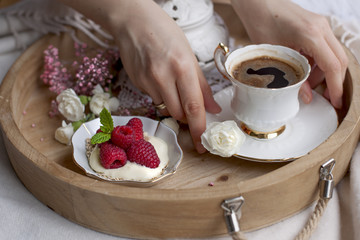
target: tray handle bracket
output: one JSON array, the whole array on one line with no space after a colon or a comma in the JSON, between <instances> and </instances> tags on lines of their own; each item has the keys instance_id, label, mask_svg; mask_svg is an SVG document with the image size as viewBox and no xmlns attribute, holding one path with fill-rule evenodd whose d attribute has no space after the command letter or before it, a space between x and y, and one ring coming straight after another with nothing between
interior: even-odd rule
<instances>
[{"instance_id":1,"label":"tray handle bracket","mask_svg":"<svg viewBox=\"0 0 360 240\"><path fill-rule=\"evenodd\" d=\"M225 220L229 234L232 235L236 233L240 232L239 222L238 221L241 217L241 208L245 200L242 196L241 196L233 198L224 200L221 205L222 209L224 210L224 214Z\"/></svg>"},{"instance_id":2,"label":"tray handle bracket","mask_svg":"<svg viewBox=\"0 0 360 240\"><path fill-rule=\"evenodd\" d=\"M320 198L326 199L330 199L333 197L332 196L334 185L332 172L335 166L335 160L332 158L322 165L321 164L320 171L320 179L319 183L320 193Z\"/></svg>"}]
</instances>

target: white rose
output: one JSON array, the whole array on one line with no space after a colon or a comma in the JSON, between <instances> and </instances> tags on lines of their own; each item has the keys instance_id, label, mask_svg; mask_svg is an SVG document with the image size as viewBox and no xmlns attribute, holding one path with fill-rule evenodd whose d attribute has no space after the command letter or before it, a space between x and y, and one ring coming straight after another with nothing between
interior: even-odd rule
<instances>
[{"instance_id":1,"label":"white rose","mask_svg":"<svg viewBox=\"0 0 360 240\"><path fill-rule=\"evenodd\" d=\"M62 121L62 127L59 127L55 132L55 139L61 143L65 144L70 145L72 136L74 132L73 127L71 123L67 124L66 123L65 121Z\"/></svg>"},{"instance_id":2,"label":"white rose","mask_svg":"<svg viewBox=\"0 0 360 240\"><path fill-rule=\"evenodd\" d=\"M202 134L201 139L203 145L210 153L222 156L223 157L229 157L236 153L239 147L242 145L246 138L244 133L240 129L237 125L235 121L230 121L218 122L214 122L209 125L204 133Z\"/></svg>"},{"instance_id":3,"label":"white rose","mask_svg":"<svg viewBox=\"0 0 360 240\"><path fill-rule=\"evenodd\" d=\"M105 108L112 112L117 110L120 104L120 103L118 99L114 97L110 98L110 94L104 92L100 85L97 85L93 90L92 94L94 94L89 104L90 109L95 115L99 115L103 108Z\"/></svg>"},{"instance_id":4,"label":"white rose","mask_svg":"<svg viewBox=\"0 0 360 240\"><path fill-rule=\"evenodd\" d=\"M67 120L72 121L77 121L83 119L85 115L84 116L85 107L81 102L79 97L77 95L73 89L69 88L60 93L57 97L56 100L58 103L58 109L60 112Z\"/></svg>"}]
</instances>

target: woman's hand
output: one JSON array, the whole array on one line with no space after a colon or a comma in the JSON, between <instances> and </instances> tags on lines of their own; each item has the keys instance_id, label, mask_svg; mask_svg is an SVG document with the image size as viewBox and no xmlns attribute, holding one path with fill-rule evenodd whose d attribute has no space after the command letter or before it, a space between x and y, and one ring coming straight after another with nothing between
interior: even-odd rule
<instances>
[{"instance_id":1,"label":"woman's hand","mask_svg":"<svg viewBox=\"0 0 360 240\"><path fill-rule=\"evenodd\" d=\"M299 51L309 58L313 68L309 78L303 85L300 91L300 96L305 103L311 102L312 98L311 88L318 86L325 78L327 87L324 94L331 102L334 107L341 109L342 105L343 83L348 62L347 57L341 45L334 35L325 17L308 11L302 8L289 0L279 0L275 1L259 0L253 0L249 1L243 0L232 0L234 8L242 21L247 32L251 40L256 43L263 43L278 44L287 46Z\"/></svg>"},{"instance_id":2,"label":"woman's hand","mask_svg":"<svg viewBox=\"0 0 360 240\"><path fill-rule=\"evenodd\" d=\"M107 0L101 1L89 0L85 1L68 1L68 4L103 26L114 36L119 49L122 62L127 73L135 86L150 96L155 104L165 103L166 108L160 112L165 115L170 115L176 119L188 123L193 142L198 152L204 152L206 148L202 146L200 138L206 127L205 109L215 114L221 110L213 98L211 90L201 70L189 44L183 32L171 17L152 0Z\"/></svg>"},{"instance_id":3,"label":"woman's hand","mask_svg":"<svg viewBox=\"0 0 360 240\"><path fill-rule=\"evenodd\" d=\"M188 123L191 134L197 150L202 153L204 149L201 144L200 137L206 128L205 109L211 112L219 112L220 108L216 103L213 98L211 90L201 70L189 44L183 32L177 25L157 4L152 1L136 1L132 0L131 9L129 9L126 24L123 28L119 29L114 26L113 34L117 39L117 44L120 48L120 54L125 68L130 78L136 86L144 92L150 95L155 104L165 103L166 109L162 110L162 114L169 114L176 119Z\"/></svg>"}]
</instances>

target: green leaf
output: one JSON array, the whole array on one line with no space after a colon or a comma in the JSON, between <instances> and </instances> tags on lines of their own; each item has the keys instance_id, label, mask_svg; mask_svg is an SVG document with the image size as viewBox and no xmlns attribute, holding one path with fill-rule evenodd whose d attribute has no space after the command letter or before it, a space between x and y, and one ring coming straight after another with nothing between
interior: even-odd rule
<instances>
[{"instance_id":1,"label":"green leaf","mask_svg":"<svg viewBox=\"0 0 360 240\"><path fill-rule=\"evenodd\" d=\"M101 129L104 133L111 133L113 130L114 129L112 116L111 115L109 111L105 108L103 108L99 115L100 117L100 123L102 124Z\"/></svg>"},{"instance_id":2,"label":"green leaf","mask_svg":"<svg viewBox=\"0 0 360 240\"><path fill-rule=\"evenodd\" d=\"M102 132L99 132L95 134L91 139L91 144L99 144L107 141L111 139L111 134Z\"/></svg>"},{"instance_id":3,"label":"green leaf","mask_svg":"<svg viewBox=\"0 0 360 240\"><path fill-rule=\"evenodd\" d=\"M88 122L86 121L90 121L94 119L95 119L95 114L94 113L90 113L86 115L85 121Z\"/></svg>"},{"instance_id":4,"label":"green leaf","mask_svg":"<svg viewBox=\"0 0 360 240\"><path fill-rule=\"evenodd\" d=\"M83 105L87 105L89 103L90 99L88 96L84 95L80 95L79 97L81 102Z\"/></svg>"},{"instance_id":5,"label":"green leaf","mask_svg":"<svg viewBox=\"0 0 360 240\"><path fill-rule=\"evenodd\" d=\"M74 132L85 122L83 120L79 120L79 121L72 122L72 124Z\"/></svg>"},{"instance_id":6,"label":"green leaf","mask_svg":"<svg viewBox=\"0 0 360 240\"><path fill-rule=\"evenodd\" d=\"M94 135L91 139L91 144L97 144L105 142L111 139L111 134L114 128L113 125L113 120L111 115L109 111L105 108L103 108L99 115L100 117L100 122L102 125L100 128L102 132L99 132Z\"/></svg>"}]
</instances>

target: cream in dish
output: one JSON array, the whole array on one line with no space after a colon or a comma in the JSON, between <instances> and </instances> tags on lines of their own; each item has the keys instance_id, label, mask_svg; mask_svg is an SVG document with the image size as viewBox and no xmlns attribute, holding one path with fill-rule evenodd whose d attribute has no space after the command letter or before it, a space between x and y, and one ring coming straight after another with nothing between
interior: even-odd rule
<instances>
[{"instance_id":1,"label":"cream in dish","mask_svg":"<svg viewBox=\"0 0 360 240\"><path fill-rule=\"evenodd\" d=\"M169 161L168 147L166 142L160 138L153 136L145 135L144 138L151 143L154 147L160 159L160 165L156 168L149 168L138 164L133 162L128 161L124 166L116 169L106 169L101 165L100 160L100 150L98 146L93 149L89 158L89 164L92 169L96 172L110 179L115 180L120 180L135 181L144 182L149 181L160 176L163 172Z\"/></svg>"}]
</instances>

